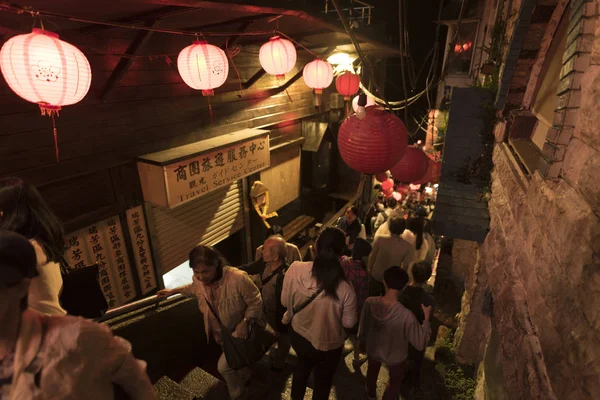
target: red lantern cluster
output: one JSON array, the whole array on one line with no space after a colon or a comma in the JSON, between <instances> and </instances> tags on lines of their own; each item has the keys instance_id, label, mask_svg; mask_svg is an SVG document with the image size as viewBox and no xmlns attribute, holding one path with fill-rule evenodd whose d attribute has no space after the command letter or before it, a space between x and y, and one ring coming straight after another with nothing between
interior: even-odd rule
<instances>
[{"instance_id":1,"label":"red lantern cluster","mask_svg":"<svg viewBox=\"0 0 600 400\"><path fill-rule=\"evenodd\" d=\"M431 159L428 159L428 167L427 171L423 177L419 180L412 182L415 184L424 184L430 182L434 183L438 181L440 173L441 167L441 162L437 162Z\"/></svg>"},{"instance_id":2,"label":"red lantern cluster","mask_svg":"<svg viewBox=\"0 0 600 400\"><path fill-rule=\"evenodd\" d=\"M408 138L407 130L403 122L395 115L377 107L368 107L365 116L361 121L354 115L348 118L342 123L338 135L338 145L343 161L354 170L367 174L377 174L388 170L399 162L406 149Z\"/></svg>"},{"instance_id":3,"label":"red lantern cluster","mask_svg":"<svg viewBox=\"0 0 600 400\"><path fill-rule=\"evenodd\" d=\"M392 176L397 180L403 182L414 182L423 178L426 173L429 166L429 159L425 153L418 148L409 145L400 161L390 169Z\"/></svg>"},{"instance_id":4,"label":"red lantern cluster","mask_svg":"<svg viewBox=\"0 0 600 400\"><path fill-rule=\"evenodd\" d=\"M351 96L355 94L359 91L360 85L360 79L358 75L352 73L352 72L347 71L340 75L336 79L336 88L339 93L344 96L344 100L349 100Z\"/></svg>"}]
</instances>

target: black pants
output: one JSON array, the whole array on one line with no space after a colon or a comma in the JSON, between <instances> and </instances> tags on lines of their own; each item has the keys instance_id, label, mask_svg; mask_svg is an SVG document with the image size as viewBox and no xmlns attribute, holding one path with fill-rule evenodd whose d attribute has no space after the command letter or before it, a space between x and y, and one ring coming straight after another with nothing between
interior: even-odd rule
<instances>
[{"instance_id":1,"label":"black pants","mask_svg":"<svg viewBox=\"0 0 600 400\"><path fill-rule=\"evenodd\" d=\"M303 400L311 371L314 369L314 387L312 400L328 400L335 372L341 358L343 347L328 351L321 351L314 348L311 343L292 329L290 329L290 336L291 344L297 355L297 363L294 370L293 376L291 396L292 400Z\"/></svg>"}]
</instances>

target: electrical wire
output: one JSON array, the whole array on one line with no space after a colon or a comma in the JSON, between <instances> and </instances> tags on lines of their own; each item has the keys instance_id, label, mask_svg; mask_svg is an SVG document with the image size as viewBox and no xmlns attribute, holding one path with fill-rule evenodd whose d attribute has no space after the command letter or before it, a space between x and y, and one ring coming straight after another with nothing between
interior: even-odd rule
<instances>
[{"instance_id":1,"label":"electrical wire","mask_svg":"<svg viewBox=\"0 0 600 400\"><path fill-rule=\"evenodd\" d=\"M398 13L399 35L400 58L401 70L401 78L404 97L406 103L408 103L407 97L408 97L406 82L405 70L404 59L405 58L404 51L405 34L403 29L404 25L403 12L403 0L398 0ZM405 123L408 124L408 111L406 106L404 109Z\"/></svg>"}]
</instances>

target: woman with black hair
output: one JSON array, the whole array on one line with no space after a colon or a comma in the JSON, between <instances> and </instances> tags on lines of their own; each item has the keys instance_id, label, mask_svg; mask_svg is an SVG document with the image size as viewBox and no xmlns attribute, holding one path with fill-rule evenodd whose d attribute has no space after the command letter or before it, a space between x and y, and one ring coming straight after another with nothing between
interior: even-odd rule
<instances>
[{"instance_id":1,"label":"woman with black hair","mask_svg":"<svg viewBox=\"0 0 600 400\"><path fill-rule=\"evenodd\" d=\"M62 290L63 282L60 263L62 262L65 248L64 233L62 225L56 216L49 208L36 188L15 177L0 180L0 229L5 229L21 234L31 241L37 256L37 268L38 274L31 282L28 299L30 307L45 314L60 315L66 314L59 301L59 297Z\"/></svg>"},{"instance_id":2,"label":"woman with black hair","mask_svg":"<svg viewBox=\"0 0 600 400\"><path fill-rule=\"evenodd\" d=\"M415 248L415 254L414 263L424 261L427 256L429 250L429 246L427 242L424 238L424 219L421 217L414 217L408 219L406 229L401 236L404 240L408 242Z\"/></svg>"},{"instance_id":3,"label":"woman with black hair","mask_svg":"<svg viewBox=\"0 0 600 400\"><path fill-rule=\"evenodd\" d=\"M223 256L217 250L210 246L198 244L191 251L189 255L189 264L193 271L193 280L191 284L173 289L163 289L156 294L160 299L179 293L189 297L196 297L200 311L203 315L206 337L222 346L223 340L223 333L220 325L210 306L215 310L224 326L231 332L233 337L243 339L248 337L250 326L254 323L265 324L265 317L262 310L263 305L260 292L246 272L229 266ZM231 400L240 400L248 398L248 393L245 387L250 375L247 367L235 370L230 367L224 353L218 360L218 370L225 380Z\"/></svg>"},{"instance_id":4,"label":"woman with black hair","mask_svg":"<svg viewBox=\"0 0 600 400\"><path fill-rule=\"evenodd\" d=\"M359 237L366 239L366 232L358 216L359 212L357 207L353 205L346 208L345 214L338 219L337 226L340 229L345 233L346 237L346 242L347 248L346 255L351 255L351 251L353 247L355 239Z\"/></svg>"},{"instance_id":5,"label":"woman with black hair","mask_svg":"<svg viewBox=\"0 0 600 400\"><path fill-rule=\"evenodd\" d=\"M328 400L335 371L340 360L346 336L345 329L352 329L357 323L356 295L350 283L346 281L343 268L340 264L340 258L346 245L345 234L338 228L328 227L321 233L316 242L316 256L314 262L296 262L291 265L285 275L281 297L281 302L287 309L282 322L291 325L290 334L291 343L298 357L294 372L291 396L293 400L303 400L311 370L315 369L315 383L312 400Z\"/></svg>"}]
</instances>

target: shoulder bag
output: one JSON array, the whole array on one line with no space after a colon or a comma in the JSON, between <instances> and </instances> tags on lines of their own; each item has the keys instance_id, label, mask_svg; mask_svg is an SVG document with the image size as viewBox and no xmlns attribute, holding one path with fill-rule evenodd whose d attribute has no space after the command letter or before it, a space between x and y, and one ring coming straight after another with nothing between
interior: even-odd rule
<instances>
[{"instance_id":1,"label":"shoulder bag","mask_svg":"<svg viewBox=\"0 0 600 400\"><path fill-rule=\"evenodd\" d=\"M243 368L252 364L260 360L269 349L277 341L277 335L271 326L265 323L264 326L257 323L253 323L249 324L247 340L233 337L229 329L224 325L213 307L205 296L205 300L210 310L215 317L223 333L223 350L229 367L235 370Z\"/></svg>"}]
</instances>

